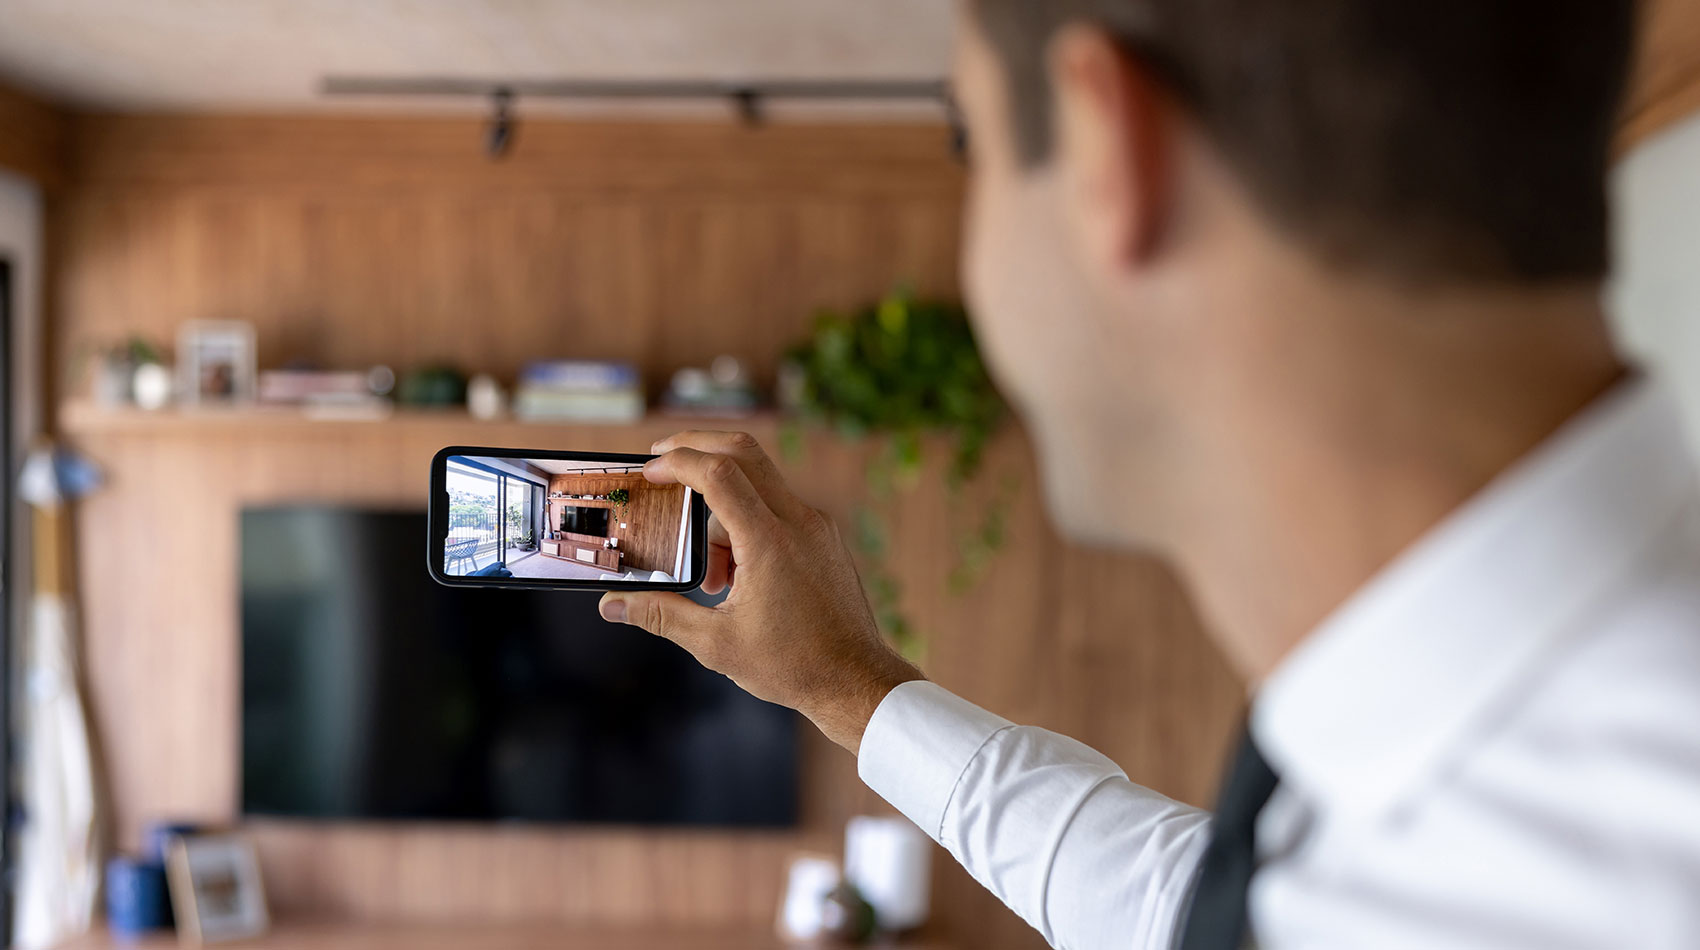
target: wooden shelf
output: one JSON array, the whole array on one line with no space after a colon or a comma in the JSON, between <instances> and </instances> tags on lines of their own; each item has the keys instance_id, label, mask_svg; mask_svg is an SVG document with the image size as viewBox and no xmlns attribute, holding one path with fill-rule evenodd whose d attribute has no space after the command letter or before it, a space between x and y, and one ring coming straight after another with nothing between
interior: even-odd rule
<instances>
[{"instance_id":1,"label":"wooden shelf","mask_svg":"<svg viewBox=\"0 0 1700 950\"><path fill-rule=\"evenodd\" d=\"M667 950L781 950L792 945L783 942L770 931L680 927L632 928L584 928L555 925L377 925L293 923L278 927L262 938L219 944L232 950L463 950ZM94 932L60 946L59 950L176 950L180 945L173 934L166 932L129 941L121 940L99 926ZM948 950L948 945L928 940L920 942L876 943L870 947L894 950Z\"/></svg>"},{"instance_id":2,"label":"wooden shelf","mask_svg":"<svg viewBox=\"0 0 1700 950\"><path fill-rule=\"evenodd\" d=\"M64 404L58 416L61 433L79 436L150 433L207 433L235 429L346 431L351 428L426 431L454 430L471 431L558 430L620 432L655 432L661 434L691 428L730 429L772 433L780 417L775 411L763 411L749 417L733 418L652 413L633 423L606 423L571 421L528 421L506 416L488 420L478 419L462 409L396 408L384 415L343 418L314 415L296 407L174 408L151 411L131 407L109 408L84 400Z\"/></svg>"}]
</instances>

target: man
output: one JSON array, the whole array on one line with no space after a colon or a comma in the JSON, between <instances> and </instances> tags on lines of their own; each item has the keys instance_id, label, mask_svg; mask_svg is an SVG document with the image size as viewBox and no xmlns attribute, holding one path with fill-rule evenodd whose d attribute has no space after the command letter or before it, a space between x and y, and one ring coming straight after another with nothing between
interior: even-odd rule
<instances>
[{"instance_id":1,"label":"man","mask_svg":"<svg viewBox=\"0 0 1700 950\"><path fill-rule=\"evenodd\" d=\"M759 697L793 706L859 758L860 774L1058 947L1700 947L1700 496L1669 399L1614 357L1597 300L1607 260L1604 176L1631 30L1630 5L1602 0L1435 0L1422 4L1327 0L969 0L955 77L975 146L964 268L981 338L999 379L1040 445L1053 517L1075 539L1162 552L1181 568L1217 641L1253 689L1249 727L1213 818L1132 784L1111 762L1063 736L1013 725L934 686L881 643L845 549L828 519L797 500L748 436L690 432L659 442L647 476L703 490L716 514L708 588L733 587L714 610L668 594L607 594L603 614L673 639Z\"/></svg>"}]
</instances>

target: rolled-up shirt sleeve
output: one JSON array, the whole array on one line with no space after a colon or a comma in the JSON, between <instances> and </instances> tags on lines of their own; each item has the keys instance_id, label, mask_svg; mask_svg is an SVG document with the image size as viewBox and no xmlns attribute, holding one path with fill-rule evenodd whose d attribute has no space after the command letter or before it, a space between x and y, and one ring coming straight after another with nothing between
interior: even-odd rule
<instances>
[{"instance_id":1,"label":"rolled-up shirt sleeve","mask_svg":"<svg viewBox=\"0 0 1700 950\"><path fill-rule=\"evenodd\" d=\"M1136 785L1109 759L1076 741L1043 729L1015 725L927 681L899 685L881 703L865 730L859 752L859 776L869 786L947 849L973 876L1031 924L1056 948L1170 948L1207 838L1209 814Z\"/></svg>"}]
</instances>

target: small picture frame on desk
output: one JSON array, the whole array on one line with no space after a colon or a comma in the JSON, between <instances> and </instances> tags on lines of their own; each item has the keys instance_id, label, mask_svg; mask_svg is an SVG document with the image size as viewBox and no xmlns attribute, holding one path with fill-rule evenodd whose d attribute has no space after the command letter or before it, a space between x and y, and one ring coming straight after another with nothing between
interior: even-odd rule
<instances>
[{"instance_id":1,"label":"small picture frame on desk","mask_svg":"<svg viewBox=\"0 0 1700 950\"><path fill-rule=\"evenodd\" d=\"M236 833L180 836L170 843L167 867L170 895L178 931L185 942L193 945L254 937L263 934L270 925L256 851L251 842Z\"/></svg>"},{"instance_id":2,"label":"small picture frame on desk","mask_svg":"<svg viewBox=\"0 0 1700 950\"><path fill-rule=\"evenodd\" d=\"M256 349L254 328L248 323L237 321L190 321L180 329L178 339L178 383L183 403L190 406L217 407L252 403L256 390Z\"/></svg>"}]
</instances>

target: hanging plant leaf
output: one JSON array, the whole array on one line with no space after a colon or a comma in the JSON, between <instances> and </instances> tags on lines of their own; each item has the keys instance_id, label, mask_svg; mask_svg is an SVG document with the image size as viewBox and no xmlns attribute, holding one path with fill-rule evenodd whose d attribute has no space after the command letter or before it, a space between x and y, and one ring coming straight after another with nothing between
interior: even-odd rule
<instances>
[{"instance_id":1,"label":"hanging plant leaf","mask_svg":"<svg viewBox=\"0 0 1700 950\"><path fill-rule=\"evenodd\" d=\"M881 627L906 654L918 655L925 645L900 608L900 586L886 567L888 510L894 491L914 487L925 467L925 435L948 433L955 441L943 478L953 496L980 472L986 445L1007 416L1005 404L993 386L980 355L965 310L957 303L920 299L903 289L851 315L828 312L817 313L813 335L788 353L797 411L850 439L877 437L886 441L869 462L866 479L871 504L857 510L856 535L865 566L865 582ZM958 539L957 561L948 581L951 591L966 590L976 582L1002 542L1008 501L1003 493L989 503L974 529Z\"/></svg>"}]
</instances>

